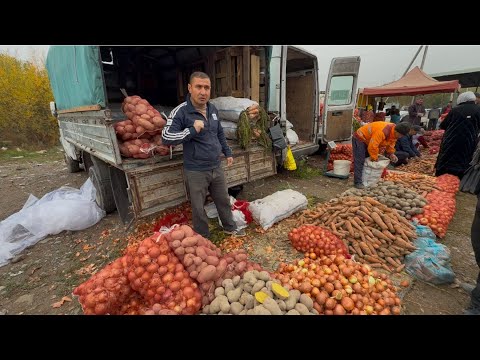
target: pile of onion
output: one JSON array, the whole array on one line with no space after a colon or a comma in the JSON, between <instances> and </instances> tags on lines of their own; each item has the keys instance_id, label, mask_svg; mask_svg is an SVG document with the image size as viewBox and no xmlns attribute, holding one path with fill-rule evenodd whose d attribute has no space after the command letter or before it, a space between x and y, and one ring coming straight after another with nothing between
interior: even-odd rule
<instances>
[{"instance_id":1,"label":"pile of onion","mask_svg":"<svg viewBox=\"0 0 480 360\"><path fill-rule=\"evenodd\" d=\"M460 183L460 179L456 176L448 174L444 174L436 178L436 187L441 189L443 191L450 193L455 194L458 192Z\"/></svg>"},{"instance_id":2,"label":"pile of onion","mask_svg":"<svg viewBox=\"0 0 480 360\"><path fill-rule=\"evenodd\" d=\"M297 289L314 300L314 307L320 314L331 315L343 315L348 314L357 315L376 314L381 315L400 314L400 300L396 294L396 290L391 281L385 274L381 274L374 271L367 265L360 264L346 258L342 255L330 255L313 260L308 257L290 264L281 263L277 271L274 275L286 288Z\"/></svg>"},{"instance_id":3,"label":"pile of onion","mask_svg":"<svg viewBox=\"0 0 480 360\"><path fill-rule=\"evenodd\" d=\"M294 248L307 253L306 255L312 259L325 255L343 255L349 258L350 256L344 243L335 235L322 227L310 225L303 225L298 228L294 228L288 235L290 241L291 241Z\"/></svg>"},{"instance_id":4,"label":"pile of onion","mask_svg":"<svg viewBox=\"0 0 480 360\"><path fill-rule=\"evenodd\" d=\"M426 199L428 203L423 209L425 213L414 216L419 220L420 224L429 226L436 235L441 238L445 236L449 224L453 218L456 210L456 202L454 193L435 190L426 195Z\"/></svg>"},{"instance_id":5,"label":"pile of onion","mask_svg":"<svg viewBox=\"0 0 480 360\"><path fill-rule=\"evenodd\" d=\"M149 305L159 304L179 314L193 314L199 311L201 304L201 294L196 283L190 277L180 261L170 249L164 236L158 234L146 239L140 244L135 253L125 255L131 257L132 264L128 270L127 276L132 288L140 294Z\"/></svg>"},{"instance_id":6,"label":"pile of onion","mask_svg":"<svg viewBox=\"0 0 480 360\"><path fill-rule=\"evenodd\" d=\"M130 285L124 270L128 264L128 260L125 255L110 264L86 281L73 290L73 294L79 297L79 301L85 314L93 315L116 314L120 314L122 304L126 303L133 292Z\"/></svg>"}]
</instances>

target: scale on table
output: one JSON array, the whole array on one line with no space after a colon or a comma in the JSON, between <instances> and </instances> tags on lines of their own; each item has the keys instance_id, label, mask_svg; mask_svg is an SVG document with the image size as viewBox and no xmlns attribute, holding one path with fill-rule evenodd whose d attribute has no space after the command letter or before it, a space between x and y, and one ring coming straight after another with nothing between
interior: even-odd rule
<instances>
[{"instance_id":1,"label":"scale on table","mask_svg":"<svg viewBox=\"0 0 480 360\"><path fill-rule=\"evenodd\" d=\"M336 148L337 146L335 142L333 141L329 141L327 144L327 156L324 168L324 176L332 177L337 178L343 179L347 179L349 178L349 174L345 175L341 175L335 174L333 172L333 168L331 171L327 171L328 165L328 164L330 157L331 150Z\"/></svg>"}]
</instances>

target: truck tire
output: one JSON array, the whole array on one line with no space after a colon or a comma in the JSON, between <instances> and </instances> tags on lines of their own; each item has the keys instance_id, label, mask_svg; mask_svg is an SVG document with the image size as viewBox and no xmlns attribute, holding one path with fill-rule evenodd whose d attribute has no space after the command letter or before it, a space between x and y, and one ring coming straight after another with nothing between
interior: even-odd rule
<instances>
[{"instance_id":1,"label":"truck tire","mask_svg":"<svg viewBox=\"0 0 480 360\"><path fill-rule=\"evenodd\" d=\"M109 176L107 179L101 176L100 172L96 166L91 166L89 169L89 176L96 190L96 201L97 205L107 213L110 213L116 210L116 207L112 189Z\"/></svg>"},{"instance_id":2,"label":"truck tire","mask_svg":"<svg viewBox=\"0 0 480 360\"><path fill-rule=\"evenodd\" d=\"M67 166L68 171L71 173L79 172L81 170L80 167L80 162L71 158L70 156L65 153L64 154L64 159Z\"/></svg>"}]
</instances>

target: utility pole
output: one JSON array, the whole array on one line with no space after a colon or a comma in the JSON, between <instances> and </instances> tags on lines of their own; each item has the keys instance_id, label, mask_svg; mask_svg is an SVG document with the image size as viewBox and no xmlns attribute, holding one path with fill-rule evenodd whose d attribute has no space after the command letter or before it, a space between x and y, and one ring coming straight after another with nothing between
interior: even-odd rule
<instances>
[{"instance_id":1,"label":"utility pole","mask_svg":"<svg viewBox=\"0 0 480 360\"><path fill-rule=\"evenodd\" d=\"M415 60L422 49L423 47L423 45L421 45L414 56L407 68L403 75L401 76L405 76L405 75L409 70L411 66Z\"/></svg>"},{"instance_id":2,"label":"utility pole","mask_svg":"<svg viewBox=\"0 0 480 360\"><path fill-rule=\"evenodd\" d=\"M424 70L423 69L424 65L425 62L428 49L428 45L426 46L425 47L425 48L421 64L420 69Z\"/></svg>"}]
</instances>

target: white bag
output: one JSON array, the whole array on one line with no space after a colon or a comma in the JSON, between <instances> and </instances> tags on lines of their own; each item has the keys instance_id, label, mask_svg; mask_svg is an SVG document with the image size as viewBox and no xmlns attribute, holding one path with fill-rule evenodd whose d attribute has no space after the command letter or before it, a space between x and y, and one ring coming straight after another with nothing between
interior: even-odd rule
<instances>
[{"instance_id":1,"label":"white bag","mask_svg":"<svg viewBox=\"0 0 480 360\"><path fill-rule=\"evenodd\" d=\"M237 140L237 123L230 121L220 121L220 123L223 129L226 139L233 140Z\"/></svg>"},{"instance_id":2,"label":"white bag","mask_svg":"<svg viewBox=\"0 0 480 360\"><path fill-rule=\"evenodd\" d=\"M248 226L246 221L245 216L240 210L232 210L232 216L235 223L237 227L237 230L240 230L245 228ZM218 217L219 223L219 225L223 227L220 217Z\"/></svg>"},{"instance_id":3,"label":"white bag","mask_svg":"<svg viewBox=\"0 0 480 360\"><path fill-rule=\"evenodd\" d=\"M226 120L236 122L238 122L239 117L241 112L246 109L252 105L258 105L258 103L249 99L243 98L236 98L231 96L229 97L218 97L209 101L217 108L221 120Z\"/></svg>"},{"instance_id":4,"label":"white bag","mask_svg":"<svg viewBox=\"0 0 480 360\"><path fill-rule=\"evenodd\" d=\"M365 160L362 174L363 186L368 187L374 185L379 181L384 170L389 164L390 160L383 156L379 156L378 161L374 162L368 156Z\"/></svg>"},{"instance_id":5,"label":"white bag","mask_svg":"<svg viewBox=\"0 0 480 360\"><path fill-rule=\"evenodd\" d=\"M105 212L97 206L95 200L96 190L89 178L79 190L71 187L62 187L44 195L40 200L31 194L23 208L18 212L0 222L0 266L7 264L10 259L26 248L36 243L49 235L57 234L64 230L83 230L95 224L105 216Z\"/></svg>"},{"instance_id":6,"label":"white bag","mask_svg":"<svg viewBox=\"0 0 480 360\"><path fill-rule=\"evenodd\" d=\"M289 142L289 144L294 145L298 143L299 139L298 135L297 134L294 130L290 129L287 129L286 134L286 136Z\"/></svg>"},{"instance_id":7,"label":"white bag","mask_svg":"<svg viewBox=\"0 0 480 360\"><path fill-rule=\"evenodd\" d=\"M273 224L290 216L296 212L307 208L308 202L307 198L302 194L296 191L289 189L281 191L278 191L262 199L260 199L250 202L249 208L255 221L261 225L264 230L270 228Z\"/></svg>"},{"instance_id":8,"label":"white bag","mask_svg":"<svg viewBox=\"0 0 480 360\"><path fill-rule=\"evenodd\" d=\"M286 129L289 130L287 129L292 129L294 127L292 123L290 121L286 120Z\"/></svg>"}]
</instances>

